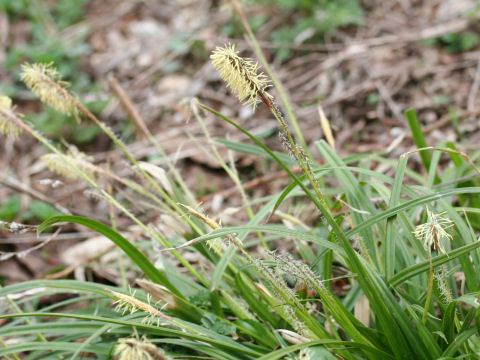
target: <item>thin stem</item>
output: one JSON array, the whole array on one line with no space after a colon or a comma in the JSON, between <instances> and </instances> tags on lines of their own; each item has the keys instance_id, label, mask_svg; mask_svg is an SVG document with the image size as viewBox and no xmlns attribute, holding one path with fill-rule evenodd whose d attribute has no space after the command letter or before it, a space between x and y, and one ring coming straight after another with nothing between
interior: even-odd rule
<instances>
[{"instance_id":1,"label":"thin stem","mask_svg":"<svg viewBox=\"0 0 480 360\"><path fill-rule=\"evenodd\" d=\"M97 183L66 156L54 146L50 142L49 140L30 127L17 117L15 116L9 116L9 119L46 146L52 152L60 156L62 160L66 163L86 181L90 185L98 191L99 191L101 195L118 209L125 214L145 231L149 235L164 246L170 248L171 244L164 238L147 226L134 215L126 208L107 192L98 185ZM208 281L183 257L179 252L174 250L172 253L200 282L206 286L208 286Z\"/></svg>"},{"instance_id":2,"label":"thin stem","mask_svg":"<svg viewBox=\"0 0 480 360\"><path fill-rule=\"evenodd\" d=\"M287 95L281 83L276 76L273 70L266 59L260 46L248 22L242 7L238 0L232 0L233 3L243 25L252 43L254 50L272 81L276 89L288 116L290 120L301 145L307 150L308 148L298 123ZM263 99L261 95L260 96L263 102Z\"/></svg>"},{"instance_id":3,"label":"thin stem","mask_svg":"<svg viewBox=\"0 0 480 360\"><path fill-rule=\"evenodd\" d=\"M9 302L13 309L19 314L23 314L23 312L19 306L7 295L5 295L5 299ZM44 342L48 342L48 341L41 333L37 333L36 336L38 340ZM25 322L29 325L33 323L27 318L26 317ZM0 290L2 288L1 284L0 286ZM60 359L61 358L57 356L57 358L58 358Z\"/></svg>"},{"instance_id":4,"label":"thin stem","mask_svg":"<svg viewBox=\"0 0 480 360\"><path fill-rule=\"evenodd\" d=\"M138 127L144 134L150 142L160 154L165 161L169 169L172 173L175 179L186 196L191 205L195 205L195 198L177 170L169 159L165 152L148 128L128 95L114 76L111 73L109 78L112 90L118 97L121 103L132 119Z\"/></svg>"},{"instance_id":5,"label":"thin stem","mask_svg":"<svg viewBox=\"0 0 480 360\"><path fill-rule=\"evenodd\" d=\"M227 173L234 183L238 190L240 194L246 210L248 216L251 220L254 216L254 213L252 208L249 203L250 202L241 181L239 177L233 161L231 161L231 166L228 166L218 152L213 140L210 135L206 126L198 111L198 100L192 100L192 106L193 112L203 131L206 137L212 151L217 160L226 173ZM262 233L260 232L256 232L262 245L265 249L269 250L269 247Z\"/></svg>"},{"instance_id":6,"label":"thin stem","mask_svg":"<svg viewBox=\"0 0 480 360\"><path fill-rule=\"evenodd\" d=\"M100 122L85 106L75 99L76 98L71 97L71 101L77 109L83 113L91 120L97 124L112 140L121 150L124 154L129 160L147 180L153 187L172 208L180 214L184 214L183 213L180 208L177 204L157 183L138 163L137 161L131 154L126 147L107 126ZM193 230L200 234L204 233L195 223L191 222L189 224Z\"/></svg>"},{"instance_id":7,"label":"thin stem","mask_svg":"<svg viewBox=\"0 0 480 360\"><path fill-rule=\"evenodd\" d=\"M425 326L427 318L429 310L431 300L433 284L433 267L431 254L429 258L430 264L429 279L427 293L426 301L422 318L422 322Z\"/></svg>"}]
</instances>

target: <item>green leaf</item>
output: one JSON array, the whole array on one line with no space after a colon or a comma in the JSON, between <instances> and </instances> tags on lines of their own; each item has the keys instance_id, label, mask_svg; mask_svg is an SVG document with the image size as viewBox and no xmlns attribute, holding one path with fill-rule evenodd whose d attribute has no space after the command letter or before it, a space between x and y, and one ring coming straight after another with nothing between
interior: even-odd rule
<instances>
[{"instance_id":1,"label":"green leaf","mask_svg":"<svg viewBox=\"0 0 480 360\"><path fill-rule=\"evenodd\" d=\"M395 254L396 246L395 221L396 217L392 217L387 220L387 225L385 243L384 258L385 274L388 279L394 274L396 259ZM401 156L399 160L389 203L389 207L396 207L400 202L400 197L403 180L408 158L407 156Z\"/></svg>"},{"instance_id":2,"label":"green leaf","mask_svg":"<svg viewBox=\"0 0 480 360\"><path fill-rule=\"evenodd\" d=\"M12 195L7 201L1 204L0 205L0 220L5 221L12 221L17 215L20 210L21 206L20 197L17 195Z\"/></svg>"},{"instance_id":3,"label":"green leaf","mask_svg":"<svg viewBox=\"0 0 480 360\"><path fill-rule=\"evenodd\" d=\"M393 286L397 286L404 282L412 277L429 270L430 264L430 260L425 260L408 268L404 269L391 278L389 282ZM448 254L437 256L432 259L432 265L436 267L443 264L453 260L474 250L480 246L480 241L475 243L466 245L462 247L449 252Z\"/></svg>"},{"instance_id":4,"label":"green leaf","mask_svg":"<svg viewBox=\"0 0 480 360\"><path fill-rule=\"evenodd\" d=\"M201 323L207 328L216 332L219 334L228 336L234 334L236 330L236 327L225 322L227 321L220 321L214 314L210 313L206 313L201 319Z\"/></svg>"},{"instance_id":5,"label":"green leaf","mask_svg":"<svg viewBox=\"0 0 480 360\"><path fill-rule=\"evenodd\" d=\"M60 215L64 215L61 212L56 209L51 205L42 201L33 201L31 205L30 210L35 217L43 221L49 218Z\"/></svg>"},{"instance_id":6,"label":"green leaf","mask_svg":"<svg viewBox=\"0 0 480 360\"><path fill-rule=\"evenodd\" d=\"M196 330L195 334L172 328L153 325L148 325L142 322L143 316L139 319L131 319L127 317L109 318L91 315L82 315L67 313L43 313L35 312L33 313L28 313L0 315L0 319L9 319L23 317L68 318L82 320L87 320L93 323L122 325L130 328L134 328L148 331L154 335L163 336L173 336L179 338L186 338L210 344L216 347L233 351L237 351L249 356L255 356L256 359L262 354L258 350L259 347L252 348L240 343L236 342L229 337L217 333L198 325L177 319L177 321L181 322ZM167 339L168 342L176 339Z\"/></svg>"},{"instance_id":7,"label":"green leaf","mask_svg":"<svg viewBox=\"0 0 480 360\"><path fill-rule=\"evenodd\" d=\"M447 344L449 344L453 341L455 334L455 319L456 313L457 301L452 301L448 306L446 311L444 315L443 316L442 327L442 331L445 336L445 337Z\"/></svg>"},{"instance_id":8,"label":"green leaf","mask_svg":"<svg viewBox=\"0 0 480 360\"><path fill-rule=\"evenodd\" d=\"M280 349L258 358L258 360L272 360L279 359L293 352L303 349L320 345L323 345L328 348L339 349L345 348L350 350L357 349L361 350L365 354L375 354L377 358L387 360L391 360L395 359L393 356L385 352L361 343L359 343L348 341L343 341L327 339L322 339L324 340L319 340L300 344L287 347Z\"/></svg>"},{"instance_id":9,"label":"green leaf","mask_svg":"<svg viewBox=\"0 0 480 360\"><path fill-rule=\"evenodd\" d=\"M415 109L410 109L404 112L407 119L412 135L414 141L417 148L425 148L428 146L420 125ZM423 150L419 152L423 164L426 170L428 171L430 167L431 159L431 153L427 150Z\"/></svg>"},{"instance_id":10,"label":"green leaf","mask_svg":"<svg viewBox=\"0 0 480 360\"><path fill-rule=\"evenodd\" d=\"M247 334L251 336L255 339L260 343L269 347L273 348L278 345L277 341L276 341L274 336L267 330L266 326L258 321L251 319L241 319L234 322L238 329Z\"/></svg>"},{"instance_id":11,"label":"green leaf","mask_svg":"<svg viewBox=\"0 0 480 360\"><path fill-rule=\"evenodd\" d=\"M78 348L82 347L82 351L89 352L100 355L106 355L109 353L111 345L107 344L98 344L85 346L81 343L69 342L61 342L57 340L50 342L24 342L15 345L11 345L5 348L0 348L0 356L4 356L17 353L37 350L42 351L46 351L50 353L57 351L73 352Z\"/></svg>"},{"instance_id":12,"label":"green leaf","mask_svg":"<svg viewBox=\"0 0 480 360\"><path fill-rule=\"evenodd\" d=\"M65 216L56 216L48 219L38 226L38 232L39 234L52 225L61 222L70 222L86 226L91 229L108 238L121 248L130 259L141 268L145 275L151 280L166 287L176 295L183 299L183 296L173 285L163 273L159 270L133 245L129 241L112 229L101 223L85 217L63 215Z\"/></svg>"}]
</instances>

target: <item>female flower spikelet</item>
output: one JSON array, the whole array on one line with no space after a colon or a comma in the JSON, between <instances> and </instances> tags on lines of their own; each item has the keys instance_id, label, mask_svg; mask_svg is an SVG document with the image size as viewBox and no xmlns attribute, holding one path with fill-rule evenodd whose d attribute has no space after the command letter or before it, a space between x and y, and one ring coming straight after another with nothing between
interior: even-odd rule
<instances>
[{"instance_id":1,"label":"female flower spikelet","mask_svg":"<svg viewBox=\"0 0 480 360\"><path fill-rule=\"evenodd\" d=\"M13 118L19 116L15 112L12 106L12 102L10 98L5 96L0 96L0 133L5 134L3 135L10 136L16 138L22 130L18 125L14 123Z\"/></svg>"},{"instance_id":2,"label":"female flower spikelet","mask_svg":"<svg viewBox=\"0 0 480 360\"><path fill-rule=\"evenodd\" d=\"M36 63L38 64L26 64L22 65L22 72L20 77L27 87L29 88L39 97L42 102L52 107L58 111L67 115L73 115L77 116L77 110L74 105L72 96L66 89L68 83L61 80L61 76L52 65L52 63L46 64Z\"/></svg>"},{"instance_id":3,"label":"female flower spikelet","mask_svg":"<svg viewBox=\"0 0 480 360\"><path fill-rule=\"evenodd\" d=\"M223 48L218 46L210 57L213 65L219 72L221 77L228 85L242 103L243 101L245 105L253 105L254 110L260 98L266 105L273 97L264 90L269 86L268 78L262 73L258 73L258 63L254 63L252 59L246 58L241 58L236 50L234 45L228 44Z\"/></svg>"},{"instance_id":4,"label":"female flower spikelet","mask_svg":"<svg viewBox=\"0 0 480 360\"><path fill-rule=\"evenodd\" d=\"M427 208L427 214L428 218L426 223L417 226L414 232L415 237L420 240L423 240L425 250L430 251L432 244L436 250L440 252L446 254L445 248L448 243L453 237L445 231L445 230L454 225L450 219L440 216L444 213L436 214L434 213Z\"/></svg>"},{"instance_id":5,"label":"female flower spikelet","mask_svg":"<svg viewBox=\"0 0 480 360\"><path fill-rule=\"evenodd\" d=\"M443 298L443 303L447 305L451 303L453 300L452 294L448 286L447 280L447 276L444 265L443 264L440 270L435 272L434 275L437 281L438 287Z\"/></svg>"}]
</instances>

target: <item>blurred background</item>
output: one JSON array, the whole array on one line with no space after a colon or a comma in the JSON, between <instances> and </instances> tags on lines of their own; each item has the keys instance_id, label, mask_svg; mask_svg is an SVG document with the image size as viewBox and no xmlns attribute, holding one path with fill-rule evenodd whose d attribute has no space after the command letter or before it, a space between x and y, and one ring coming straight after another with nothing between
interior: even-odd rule
<instances>
[{"instance_id":1,"label":"blurred background","mask_svg":"<svg viewBox=\"0 0 480 360\"><path fill-rule=\"evenodd\" d=\"M94 125L85 120L79 123L40 103L19 80L20 66L25 62L53 63L81 101L118 134L137 158L162 166L163 162L157 151L143 139L139 130L119 101L118 88L123 89L137 109L139 115L162 145L206 209L237 206L241 202L228 191L234 184L202 149L206 143L200 126L191 116L189 100L195 97L233 119L261 138L273 149L282 150L278 137L278 123L261 105L255 113L232 96L209 61L211 51L228 43L235 44L242 56L255 57L233 6L229 1L189 0L0 0L0 93L11 97L24 117L52 140L73 145L92 156L93 161L105 163L120 176L131 175L132 171L119 156L107 137ZM430 145L446 140L455 141L463 151L478 149L480 104L478 99L480 82L479 24L480 2L473 0L312 0L247 0L241 4L268 60L287 91L307 143L311 145L324 136L320 125L318 109L322 107L332 126L337 151L342 155L389 150L392 160L413 147L403 112L409 108L416 108ZM18 141L0 137L0 220L36 224L66 207L73 213L102 220L108 211L105 205L93 196L76 196L88 193L86 185L63 179L64 185L53 187L44 180L55 177L38 159L46 150L24 134ZM81 238L83 233L62 235L64 240L38 251L43 256L9 259L0 265L0 284L34 278L61 262L57 256L72 244L67 236ZM234 160L243 180L251 182L250 195L254 197L271 193L288 183L274 166L253 156L235 153ZM206 125L212 137L221 136L238 142L246 139L219 119L205 114ZM0 237L2 251L20 250L31 241L32 234L13 243L6 234ZM222 217L228 224L243 220L227 212ZM129 221L119 217L119 228L130 226ZM155 214L144 213L145 217L155 218ZM221 154L228 160L227 150Z\"/></svg>"}]
</instances>

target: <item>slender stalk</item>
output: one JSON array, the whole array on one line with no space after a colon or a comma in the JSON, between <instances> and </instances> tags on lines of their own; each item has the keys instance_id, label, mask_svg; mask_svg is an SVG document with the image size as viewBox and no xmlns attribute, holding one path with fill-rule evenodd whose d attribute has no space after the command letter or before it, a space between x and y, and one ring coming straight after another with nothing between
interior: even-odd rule
<instances>
[{"instance_id":1,"label":"slender stalk","mask_svg":"<svg viewBox=\"0 0 480 360\"><path fill-rule=\"evenodd\" d=\"M18 314L22 314L23 312L19 306L8 296L5 296L6 300L9 302L12 307ZM38 340L44 342L48 342L48 341L41 333L37 333L36 336ZM25 318L25 322L29 325L33 323L27 318ZM2 288L1 284L0 286L0 290ZM57 358L58 358L60 359L61 358L57 356Z\"/></svg>"},{"instance_id":2,"label":"slender stalk","mask_svg":"<svg viewBox=\"0 0 480 360\"><path fill-rule=\"evenodd\" d=\"M306 149L308 148L289 100L285 90L275 74L275 73L269 64L264 55L260 45L257 40L247 20L246 16L240 3L238 0L232 0L232 1L243 25L251 41L256 54L261 61L265 69L272 81L276 89L288 116L290 120L301 145Z\"/></svg>"},{"instance_id":3,"label":"slender stalk","mask_svg":"<svg viewBox=\"0 0 480 360\"><path fill-rule=\"evenodd\" d=\"M210 135L205 125L205 124L198 111L198 100L192 100L192 107L194 114L202 129L210 145L212 151L220 165L233 181L239 192L243 202L245 206L246 212L250 219L254 218L254 213L247 195L239 177L233 161L231 162L231 166L228 166L218 152L213 140ZM269 247L262 233L257 231L257 234L263 247L268 250Z\"/></svg>"},{"instance_id":4,"label":"slender stalk","mask_svg":"<svg viewBox=\"0 0 480 360\"><path fill-rule=\"evenodd\" d=\"M162 197L174 210L180 214L184 214L183 213L180 208L177 204L169 195L166 191L162 189L154 179L139 165L137 161L129 151L126 147L108 127L97 119L88 109L84 106L79 101L72 97L71 100L73 104L79 111L83 113L91 120L101 128L112 140L121 150L124 154L129 160L145 178L151 185ZM190 225L194 231L198 232L199 234L203 234L202 230L198 228L196 224L192 222Z\"/></svg>"},{"instance_id":5,"label":"slender stalk","mask_svg":"<svg viewBox=\"0 0 480 360\"><path fill-rule=\"evenodd\" d=\"M7 345L3 339L1 337L0 339L0 345L2 345L5 349L7 346ZM21 360L21 358L19 357L14 353L12 354L13 359L17 360ZM10 356L6 355L5 354L5 359L7 360L11 360L12 358Z\"/></svg>"},{"instance_id":6,"label":"slender stalk","mask_svg":"<svg viewBox=\"0 0 480 360\"><path fill-rule=\"evenodd\" d=\"M426 301L422 318L422 323L425 324L427 319L431 300L433 284L433 267L431 255L429 256L430 264L429 279L427 293Z\"/></svg>"},{"instance_id":7,"label":"slender stalk","mask_svg":"<svg viewBox=\"0 0 480 360\"><path fill-rule=\"evenodd\" d=\"M54 146L50 142L49 140L26 124L20 119L18 117L9 115L9 119L44 145L51 151L56 154L77 173L90 185L98 191L103 197L131 219L153 238L164 246L170 248L171 244L164 238L147 226L126 208L107 192L98 185L94 179L93 179L66 156ZM172 253L200 282L206 286L208 286L208 282L177 250L173 250ZM9 114L2 114L2 115L6 116Z\"/></svg>"},{"instance_id":8,"label":"slender stalk","mask_svg":"<svg viewBox=\"0 0 480 360\"><path fill-rule=\"evenodd\" d=\"M132 119L141 131L142 131L149 141L159 153L165 161L169 169L185 195L192 206L195 205L195 198L190 190L183 180L181 176L170 160L164 150L160 145L157 140L152 134L148 128L128 95L114 76L111 73L109 78L112 90L118 97L121 103Z\"/></svg>"}]
</instances>

